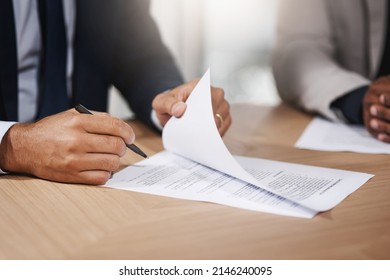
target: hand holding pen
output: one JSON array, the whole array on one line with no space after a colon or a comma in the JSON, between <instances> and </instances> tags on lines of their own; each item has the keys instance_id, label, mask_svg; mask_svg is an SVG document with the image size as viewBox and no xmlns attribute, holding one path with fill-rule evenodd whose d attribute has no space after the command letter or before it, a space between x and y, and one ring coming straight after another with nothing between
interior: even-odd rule
<instances>
[{"instance_id":1,"label":"hand holding pen","mask_svg":"<svg viewBox=\"0 0 390 280\"><path fill-rule=\"evenodd\" d=\"M28 174L48 180L67 183L78 183L96 185L104 185L111 176L112 172L117 171L121 165L121 158L125 155L128 148L125 143L134 143L134 130L122 120L103 113L97 113L93 115L80 114L74 108L60 113L49 116L32 123L17 123L11 126L3 138L0 147L0 168L4 171L13 173Z\"/></svg>"},{"instance_id":2,"label":"hand holding pen","mask_svg":"<svg viewBox=\"0 0 390 280\"><path fill-rule=\"evenodd\" d=\"M147 156L139 147L134 144L126 144L127 147L134 152L139 155L145 158L147 158ZM92 112L91 112L86 108L82 105L80 104L78 105L76 105L75 108L79 113L86 114L91 114L92 116Z\"/></svg>"}]
</instances>

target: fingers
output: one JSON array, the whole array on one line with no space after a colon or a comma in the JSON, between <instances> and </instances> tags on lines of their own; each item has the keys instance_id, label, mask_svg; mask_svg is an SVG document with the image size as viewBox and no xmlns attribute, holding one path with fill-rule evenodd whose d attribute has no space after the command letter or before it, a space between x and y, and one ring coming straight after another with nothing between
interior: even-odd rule
<instances>
[{"instance_id":1,"label":"fingers","mask_svg":"<svg viewBox=\"0 0 390 280\"><path fill-rule=\"evenodd\" d=\"M87 132L91 134L109 135L118 137L122 138L125 143L129 144L133 143L135 139L135 135L131 127L123 121L119 119L103 113L91 115L81 115L75 116L73 122L76 122L72 125L76 126L80 126Z\"/></svg>"},{"instance_id":2,"label":"fingers","mask_svg":"<svg viewBox=\"0 0 390 280\"><path fill-rule=\"evenodd\" d=\"M376 118L372 118L369 123L370 127L376 134L383 133L390 134L390 125L389 123Z\"/></svg>"},{"instance_id":3,"label":"fingers","mask_svg":"<svg viewBox=\"0 0 390 280\"><path fill-rule=\"evenodd\" d=\"M190 82L182 85L170 91L158 95L153 101L152 106L155 111L160 122L163 126L167 123L171 116L180 117L183 115L186 109L186 105L185 102L199 80L194 80ZM219 88L211 87L211 93L213 110L216 124L220 134L223 135L231 125L230 107L228 102L226 101L223 89Z\"/></svg>"},{"instance_id":4,"label":"fingers","mask_svg":"<svg viewBox=\"0 0 390 280\"><path fill-rule=\"evenodd\" d=\"M38 177L54 181L69 183L79 183L95 185L101 185L107 182L113 172L119 169L120 165L120 159L125 153L127 149L122 138L110 136L89 134L78 139L78 143L86 149L74 149L73 151L65 150L65 152L59 148L53 153L45 155L45 162L35 166L31 173Z\"/></svg>"},{"instance_id":5,"label":"fingers","mask_svg":"<svg viewBox=\"0 0 390 280\"><path fill-rule=\"evenodd\" d=\"M198 80L193 80L193 81L186 83L175 88L167 92L162 93L156 96L152 103L152 106L155 111L160 122L163 127L171 117L171 116L180 117L183 115L186 109L186 105L185 102L198 82Z\"/></svg>"},{"instance_id":6,"label":"fingers","mask_svg":"<svg viewBox=\"0 0 390 280\"><path fill-rule=\"evenodd\" d=\"M120 165L120 157L112 154L84 153L77 154L71 153L55 159L51 164L44 166L44 168L39 167L33 170L32 174L38 177L49 180L67 183L78 183L100 185L105 183L110 177L113 172L119 169Z\"/></svg>"},{"instance_id":7,"label":"fingers","mask_svg":"<svg viewBox=\"0 0 390 280\"><path fill-rule=\"evenodd\" d=\"M379 100L381 104L389 108L390 108L390 93L388 92L384 92L379 95Z\"/></svg>"},{"instance_id":8,"label":"fingers","mask_svg":"<svg viewBox=\"0 0 390 280\"><path fill-rule=\"evenodd\" d=\"M368 129L371 134L379 140L385 142L390 143L390 124L387 122L382 121L374 118L369 121L369 125Z\"/></svg>"},{"instance_id":9,"label":"fingers","mask_svg":"<svg viewBox=\"0 0 390 280\"><path fill-rule=\"evenodd\" d=\"M70 155L65 158L60 164L67 167L69 171L70 170L74 170L78 172L89 171L94 170L98 170L110 172L116 171L120 166L120 157L117 155L111 154L89 153L86 154L74 155Z\"/></svg>"},{"instance_id":10,"label":"fingers","mask_svg":"<svg viewBox=\"0 0 390 280\"><path fill-rule=\"evenodd\" d=\"M155 101L153 103L153 107L156 111L156 113L163 115L167 115L179 117L184 113L186 106L186 105L177 94L169 93L163 93L156 97Z\"/></svg>"},{"instance_id":11,"label":"fingers","mask_svg":"<svg viewBox=\"0 0 390 280\"><path fill-rule=\"evenodd\" d=\"M364 98L363 105L363 115L364 123L370 133L376 138L381 141L390 143L390 80L389 76L385 76L387 77L382 77L377 80L373 82L369 89Z\"/></svg>"},{"instance_id":12,"label":"fingers","mask_svg":"<svg viewBox=\"0 0 390 280\"><path fill-rule=\"evenodd\" d=\"M44 179L64 183L76 183L92 185L104 185L111 177L113 173L109 171L97 170L86 170L88 171L83 171L71 174L72 173L52 173L50 177L38 176Z\"/></svg>"},{"instance_id":13,"label":"fingers","mask_svg":"<svg viewBox=\"0 0 390 280\"><path fill-rule=\"evenodd\" d=\"M220 88L211 87L212 102L215 122L219 132L221 136L223 136L230 126L232 122L231 116L230 113L230 107L229 103L225 100L225 97L224 90Z\"/></svg>"},{"instance_id":14,"label":"fingers","mask_svg":"<svg viewBox=\"0 0 390 280\"><path fill-rule=\"evenodd\" d=\"M171 117L171 116L180 117L183 115L186 109L186 104L184 103L188 97L191 92L191 87L187 84L178 87L168 92L165 92L158 95L156 97L153 101L152 106L155 111L160 122L163 127Z\"/></svg>"},{"instance_id":15,"label":"fingers","mask_svg":"<svg viewBox=\"0 0 390 280\"><path fill-rule=\"evenodd\" d=\"M127 150L127 147L125 143L122 138L113 136L104 135L88 134L90 135L85 135L82 141L84 144L84 151L88 153L100 153L111 154L116 155L120 157L124 156Z\"/></svg>"},{"instance_id":16,"label":"fingers","mask_svg":"<svg viewBox=\"0 0 390 280\"><path fill-rule=\"evenodd\" d=\"M377 136L377 139L384 142L390 143L390 135L388 134L383 133L379 133Z\"/></svg>"},{"instance_id":17,"label":"fingers","mask_svg":"<svg viewBox=\"0 0 390 280\"><path fill-rule=\"evenodd\" d=\"M125 143L133 143L135 136L131 127L121 120L104 113L96 113L96 115L78 114L74 114L70 112L71 114L57 122L51 124L49 118L45 120L44 124L39 124L39 130L45 130L49 128L54 131L53 127L62 127L61 135L58 133L51 136L50 141L57 144L65 153L106 153L122 156L126 153L126 147Z\"/></svg>"},{"instance_id":18,"label":"fingers","mask_svg":"<svg viewBox=\"0 0 390 280\"><path fill-rule=\"evenodd\" d=\"M390 108L380 105L371 105L369 108L370 114L371 116L379 119L385 121L390 122Z\"/></svg>"},{"instance_id":19,"label":"fingers","mask_svg":"<svg viewBox=\"0 0 390 280\"><path fill-rule=\"evenodd\" d=\"M222 117L222 115L218 113L214 115L215 121L218 130L221 136L223 136L226 132L230 126L232 122L231 116L229 115L224 116L226 117Z\"/></svg>"},{"instance_id":20,"label":"fingers","mask_svg":"<svg viewBox=\"0 0 390 280\"><path fill-rule=\"evenodd\" d=\"M103 185L111 178L112 174L112 172L103 171L99 170L92 170L90 171L84 171L79 173L80 182L84 183L82 184L97 185Z\"/></svg>"},{"instance_id":21,"label":"fingers","mask_svg":"<svg viewBox=\"0 0 390 280\"><path fill-rule=\"evenodd\" d=\"M31 124L17 124L9 129L1 144L1 152L7 160L1 167L11 172L31 174L41 178L61 182L73 183L102 184L106 182L113 171L119 169L120 159L127 150L125 142L132 143L134 138L133 129L122 121L105 114L98 113L94 115L79 114L72 109L58 114L53 115Z\"/></svg>"},{"instance_id":22,"label":"fingers","mask_svg":"<svg viewBox=\"0 0 390 280\"><path fill-rule=\"evenodd\" d=\"M83 171L72 174L70 173L65 174L63 173L56 173L52 174L49 178L41 177L42 178L54 181L65 183L76 183L92 185L104 185L111 177L113 173L113 172L109 171L99 170L85 170L87 171Z\"/></svg>"}]
</instances>

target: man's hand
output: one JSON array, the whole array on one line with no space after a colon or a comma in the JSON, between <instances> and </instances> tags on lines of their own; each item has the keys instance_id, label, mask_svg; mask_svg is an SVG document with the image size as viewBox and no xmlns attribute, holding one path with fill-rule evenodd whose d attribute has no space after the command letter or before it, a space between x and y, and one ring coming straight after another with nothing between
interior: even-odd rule
<instances>
[{"instance_id":1,"label":"man's hand","mask_svg":"<svg viewBox=\"0 0 390 280\"><path fill-rule=\"evenodd\" d=\"M363 115L364 123L369 132L375 137L380 140L386 142L390 143L390 76L385 76L378 79L372 83L364 98L363 105Z\"/></svg>"},{"instance_id":2,"label":"man's hand","mask_svg":"<svg viewBox=\"0 0 390 280\"><path fill-rule=\"evenodd\" d=\"M95 113L94 115L80 114L73 109L45 118L35 123L27 124L16 124L9 129L0 145L0 165L3 170L13 172L31 174L41 178L60 182L94 184L104 184L110 177L112 172L118 169L120 164L120 159L126 152L126 143L131 144L135 138L132 128L121 120L102 113Z\"/></svg>"},{"instance_id":3,"label":"man's hand","mask_svg":"<svg viewBox=\"0 0 390 280\"><path fill-rule=\"evenodd\" d=\"M184 84L175 88L168 92L157 95L153 101L152 105L160 122L164 126L171 116L180 117L183 115L186 109L186 104L184 103L187 99L199 80L194 80ZM232 121L230 113L230 108L229 103L225 100L223 89L211 87L212 105L216 124L220 134L223 136L231 124Z\"/></svg>"}]
</instances>

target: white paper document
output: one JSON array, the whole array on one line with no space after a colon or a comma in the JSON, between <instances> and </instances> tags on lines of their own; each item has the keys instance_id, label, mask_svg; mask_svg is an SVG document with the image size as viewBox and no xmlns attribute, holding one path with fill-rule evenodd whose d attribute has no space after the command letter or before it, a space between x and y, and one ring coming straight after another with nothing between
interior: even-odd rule
<instances>
[{"instance_id":1,"label":"white paper document","mask_svg":"<svg viewBox=\"0 0 390 280\"><path fill-rule=\"evenodd\" d=\"M128 167L117 173L108 181L107 186L122 189L179 198L186 199L212 202L247 209L285 215L310 218L319 212L331 209L373 176L368 174L259 159L253 158L232 156L221 139L215 124L211 100L209 71L207 71L188 98L186 113L180 118L171 118L164 128L163 133L163 143L166 150L136 164Z\"/></svg>"},{"instance_id":2,"label":"white paper document","mask_svg":"<svg viewBox=\"0 0 390 280\"><path fill-rule=\"evenodd\" d=\"M327 151L346 151L363 153L382 154L390 154L390 144L382 142L372 137L366 129L362 126L348 125L340 123L335 123L316 117L312 121L307 127L295 145L297 148Z\"/></svg>"}]
</instances>

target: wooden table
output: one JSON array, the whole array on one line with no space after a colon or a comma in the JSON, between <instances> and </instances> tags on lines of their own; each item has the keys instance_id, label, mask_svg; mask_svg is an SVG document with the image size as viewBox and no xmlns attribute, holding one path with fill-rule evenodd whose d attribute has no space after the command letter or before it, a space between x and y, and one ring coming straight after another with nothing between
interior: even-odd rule
<instances>
[{"instance_id":1,"label":"wooden table","mask_svg":"<svg viewBox=\"0 0 390 280\"><path fill-rule=\"evenodd\" d=\"M357 171L375 174L374 178L360 188L332 210L318 215L312 219L300 219L238 209L215 204L169 198L112 189L79 185L60 184L29 177L17 176L0 176L0 258L5 259L390 259L390 155L368 155L355 153L323 152L294 149L293 145L311 118L284 105L269 107L240 104L232 107L234 122L224 139L233 154ZM147 153L151 155L163 149L160 136L137 122L132 121L137 137L137 144ZM129 152L124 159L124 164L130 164L140 159Z\"/></svg>"}]
</instances>

